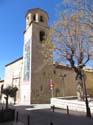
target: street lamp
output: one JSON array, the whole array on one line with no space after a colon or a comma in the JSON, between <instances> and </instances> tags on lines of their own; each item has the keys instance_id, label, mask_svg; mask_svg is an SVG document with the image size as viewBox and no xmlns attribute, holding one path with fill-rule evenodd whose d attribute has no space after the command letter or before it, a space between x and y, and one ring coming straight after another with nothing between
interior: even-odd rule
<instances>
[{"instance_id":1,"label":"street lamp","mask_svg":"<svg viewBox=\"0 0 93 125\"><path fill-rule=\"evenodd\" d=\"M59 76L62 78L62 86L63 98L65 95L65 88L64 79L66 76L66 74L62 75Z\"/></svg>"}]
</instances>

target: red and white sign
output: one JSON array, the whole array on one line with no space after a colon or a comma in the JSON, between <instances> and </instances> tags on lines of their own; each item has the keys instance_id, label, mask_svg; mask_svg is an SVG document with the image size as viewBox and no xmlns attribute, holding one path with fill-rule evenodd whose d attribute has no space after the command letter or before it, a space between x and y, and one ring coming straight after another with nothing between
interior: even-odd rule
<instances>
[{"instance_id":1,"label":"red and white sign","mask_svg":"<svg viewBox=\"0 0 93 125\"><path fill-rule=\"evenodd\" d=\"M53 82L52 78L49 82L49 86L52 91L54 84L53 86Z\"/></svg>"}]
</instances>

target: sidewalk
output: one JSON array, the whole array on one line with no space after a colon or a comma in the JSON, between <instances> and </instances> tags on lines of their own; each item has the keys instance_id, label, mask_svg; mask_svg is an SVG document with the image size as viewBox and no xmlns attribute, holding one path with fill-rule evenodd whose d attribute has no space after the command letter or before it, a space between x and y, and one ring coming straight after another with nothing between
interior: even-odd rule
<instances>
[{"instance_id":1,"label":"sidewalk","mask_svg":"<svg viewBox=\"0 0 93 125\"><path fill-rule=\"evenodd\" d=\"M24 125L24 123L20 122L14 122L13 125Z\"/></svg>"},{"instance_id":2,"label":"sidewalk","mask_svg":"<svg viewBox=\"0 0 93 125\"><path fill-rule=\"evenodd\" d=\"M7 122L5 123L0 123L0 125L24 125L24 123L20 122L15 123L17 122Z\"/></svg>"}]
</instances>

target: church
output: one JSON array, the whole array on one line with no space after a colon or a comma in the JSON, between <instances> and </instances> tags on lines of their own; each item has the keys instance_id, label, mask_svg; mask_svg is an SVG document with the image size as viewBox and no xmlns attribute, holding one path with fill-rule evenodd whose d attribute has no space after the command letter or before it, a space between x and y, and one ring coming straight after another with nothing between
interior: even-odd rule
<instances>
[{"instance_id":1,"label":"church","mask_svg":"<svg viewBox=\"0 0 93 125\"><path fill-rule=\"evenodd\" d=\"M51 97L73 96L76 96L76 87L75 74L73 70L70 66L66 65L63 65L59 63L54 63L53 66L44 65L43 56L41 52L42 47L41 45L45 35L47 34L49 28L48 23L48 18L49 20L48 14L47 12L39 8L35 8L33 9L29 9L27 12L25 16L26 22L26 27L24 31L24 43L23 56L5 65L5 73L4 80L2 80L0 81L0 85L4 84L6 86L10 85L13 86L17 86L18 88L18 90L16 98L16 103L28 104L43 103L49 103ZM88 94L92 96L93 96L93 70L89 69L86 69L87 79L86 81ZM12 100L10 97L10 102L12 102Z\"/></svg>"}]
</instances>

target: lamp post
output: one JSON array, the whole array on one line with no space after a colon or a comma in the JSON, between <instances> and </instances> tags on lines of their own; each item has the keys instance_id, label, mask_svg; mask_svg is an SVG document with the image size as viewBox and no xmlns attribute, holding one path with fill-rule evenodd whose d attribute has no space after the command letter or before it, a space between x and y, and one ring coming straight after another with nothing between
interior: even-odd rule
<instances>
[{"instance_id":1,"label":"lamp post","mask_svg":"<svg viewBox=\"0 0 93 125\"><path fill-rule=\"evenodd\" d=\"M91 114L89 105L87 97L87 92L85 80L86 80L86 75L85 77L84 71L82 71L83 81L84 94L85 98L86 110L86 116L91 118Z\"/></svg>"},{"instance_id":2,"label":"lamp post","mask_svg":"<svg viewBox=\"0 0 93 125\"><path fill-rule=\"evenodd\" d=\"M66 74L62 75L59 76L62 78L62 92L64 98L65 95L65 88L64 79L66 76Z\"/></svg>"}]
</instances>

